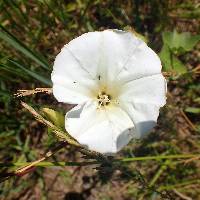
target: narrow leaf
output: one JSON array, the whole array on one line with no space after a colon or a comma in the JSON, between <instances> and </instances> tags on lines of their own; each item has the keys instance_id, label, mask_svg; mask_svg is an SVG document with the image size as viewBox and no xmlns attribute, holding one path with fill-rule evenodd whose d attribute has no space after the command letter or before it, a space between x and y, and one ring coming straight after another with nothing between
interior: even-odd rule
<instances>
[{"instance_id":1,"label":"narrow leaf","mask_svg":"<svg viewBox=\"0 0 200 200\"><path fill-rule=\"evenodd\" d=\"M188 107L184 110L187 112L195 114L199 114L200 112L200 108L194 107Z\"/></svg>"},{"instance_id":2,"label":"narrow leaf","mask_svg":"<svg viewBox=\"0 0 200 200\"><path fill-rule=\"evenodd\" d=\"M30 58L44 68L50 70L48 63L44 59L44 58L40 56L31 50L24 44L20 41L13 35L9 32L1 25L0 26L0 38L4 40L6 42L12 46L16 49L20 51L25 55Z\"/></svg>"},{"instance_id":3,"label":"narrow leaf","mask_svg":"<svg viewBox=\"0 0 200 200\"><path fill-rule=\"evenodd\" d=\"M19 68L26 72L26 73L35 79L46 85L50 86L52 85L51 81L43 76L40 75L35 72L32 71L24 67L20 64L15 61L11 60L9 60L14 66Z\"/></svg>"}]
</instances>

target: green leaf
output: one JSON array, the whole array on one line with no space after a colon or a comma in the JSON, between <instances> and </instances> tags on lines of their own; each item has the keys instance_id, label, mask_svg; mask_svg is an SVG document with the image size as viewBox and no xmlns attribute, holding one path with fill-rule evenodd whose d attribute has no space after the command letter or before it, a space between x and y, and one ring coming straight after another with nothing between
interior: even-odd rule
<instances>
[{"instance_id":1,"label":"green leaf","mask_svg":"<svg viewBox=\"0 0 200 200\"><path fill-rule=\"evenodd\" d=\"M65 129L64 126L65 128L65 117L60 113L52 109L48 108L42 108L42 111L48 119L52 122L53 122L54 125L60 128Z\"/></svg>"},{"instance_id":2,"label":"green leaf","mask_svg":"<svg viewBox=\"0 0 200 200\"><path fill-rule=\"evenodd\" d=\"M176 72L182 74L187 72L186 66L175 56L173 54L172 59L172 69Z\"/></svg>"},{"instance_id":3,"label":"green leaf","mask_svg":"<svg viewBox=\"0 0 200 200\"><path fill-rule=\"evenodd\" d=\"M16 49L20 51L25 55L30 58L38 64L44 68L50 70L47 60L46 62L43 57L37 54L27 47L13 35L9 32L1 25L0 26L0 38L4 40L6 42L12 46Z\"/></svg>"},{"instance_id":4,"label":"green leaf","mask_svg":"<svg viewBox=\"0 0 200 200\"><path fill-rule=\"evenodd\" d=\"M164 71L170 71L172 70L171 59L171 54L169 48L165 43L162 48L160 53L159 54L160 58L162 62Z\"/></svg>"},{"instance_id":5,"label":"green leaf","mask_svg":"<svg viewBox=\"0 0 200 200\"><path fill-rule=\"evenodd\" d=\"M75 2L71 3L68 3L66 6L66 11L69 12L75 11L77 8L77 3Z\"/></svg>"},{"instance_id":6,"label":"green leaf","mask_svg":"<svg viewBox=\"0 0 200 200\"><path fill-rule=\"evenodd\" d=\"M188 107L184 110L187 112L191 113L196 114L200 113L200 108L192 107Z\"/></svg>"},{"instance_id":7,"label":"green leaf","mask_svg":"<svg viewBox=\"0 0 200 200\"><path fill-rule=\"evenodd\" d=\"M183 53L187 51L191 51L194 47L200 40L200 35L191 35L191 33L189 32L178 33L175 29L173 32L164 32L162 35L162 37L165 45L166 43L170 49L175 53Z\"/></svg>"},{"instance_id":8,"label":"green leaf","mask_svg":"<svg viewBox=\"0 0 200 200\"><path fill-rule=\"evenodd\" d=\"M200 97L198 97L194 99L194 102L200 103ZM195 84L195 86L196 86L196 85Z\"/></svg>"},{"instance_id":9,"label":"green leaf","mask_svg":"<svg viewBox=\"0 0 200 200\"><path fill-rule=\"evenodd\" d=\"M29 75L35 79L36 79L42 83L46 84L44 85L52 86L52 85L51 81L43 76L40 75L35 72L28 69L22 66L22 65L15 61L11 60L8 61L11 63L16 67L21 69L27 73Z\"/></svg>"},{"instance_id":10,"label":"green leaf","mask_svg":"<svg viewBox=\"0 0 200 200\"><path fill-rule=\"evenodd\" d=\"M6 62L6 64L0 63L0 73L2 79L4 75L5 77L6 75L7 80L12 81L13 81L13 76L14 76L18 79L22 78L26 78L27 74L28 73L22 73L22 71L18 68L15 67L14 69L13 66L9 66Z\"/></svg>"},{"instance_id":11,"label":"green leaf","mask_svg":"<svg viewBox=\"0 0 200 200\"><path fill-rule=\"evenodd\" d=\"M174 55L172 53L169 48L166 44L164 44L159 55L162 62L164 71L174 71L180 74L186 73L187 71L187 70L184 64Z\"/></svg>"}]
</instances>

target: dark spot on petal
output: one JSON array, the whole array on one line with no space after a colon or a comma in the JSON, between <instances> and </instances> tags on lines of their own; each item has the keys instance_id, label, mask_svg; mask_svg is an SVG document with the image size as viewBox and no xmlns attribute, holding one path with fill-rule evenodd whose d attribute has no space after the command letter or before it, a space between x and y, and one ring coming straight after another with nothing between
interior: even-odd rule
<instances>
[{"instance_id":1,"label":"dark spot on petal","mask_svg":"<svg viewBox=\"0 0 200 200\"><path fill-rule=\"evenodd\" d=\"M101 78L100 74L98 77L99 81Z\"/></svg>"},{"instance_id":2,"label":"dark spot on petal","mask_svg":"<svg viewBox=\"0 0 200 200\"><path fill-rule=\"evenodd\" d=\"M73 83L77 83L75 80Z\"/></svg>"}]
</instances>

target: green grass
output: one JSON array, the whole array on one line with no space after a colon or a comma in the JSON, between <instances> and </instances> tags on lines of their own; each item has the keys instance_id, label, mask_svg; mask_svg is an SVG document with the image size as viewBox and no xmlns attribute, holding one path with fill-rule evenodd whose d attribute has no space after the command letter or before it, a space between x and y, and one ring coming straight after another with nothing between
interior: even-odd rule
<instances>
[{"instance_id":1,"label":"green grass","mask_svg":"<svg viewBox=\"0 0 200 200\"><path fill-rule=\"evenodd\" d=\"M55 56L59 53L62 46L75 37L85 32L110 28L123 29L128 26L132 27L146 38L149 46L153 48L157 53L161 52L164 68L170 75L168 79L168 89L169 93L167 106L161 110L157 128L144 140L132 142L116 156L128 160L134 160L133 156L140 157L162 156L182 154L200 154L200 123L199 112L200 104L199 97L200 93L199 78L199 46L198 42L199 24L199 6L192 0L177 1L143 0L139 1L133 0L107 0L103 1L97 0L54 1L50 0L29 1L25 0L1 0L0 5L0 163L26 163L36 160L46 151L57 142L51 131L34 120L32 116L21 107L19 100L12 95L19 89L30 89L38 87L51 87L50 76ZM172 160L168 159L150 160L143 161L124 162L121 166L123 172L119 173L114 169L108 169L104 171L96 171L91 167L57 167L39 168L23 177L12 178L0 184L0 199L21 199L24 195L24 199L36 198L41 199L62 199L72 191L80 192L84 198L107 199L162 199L160 192L167 190L175 200L181 199L180 195L196 200L200 199L199 182L200 178L199 167L199 160L195 160L185 164L183 160ZM80 154L75 152L73 148L68 147L55 154L48 162L50 166L54 163L81 162ZM41 94L28 97L22 99L37 108L46 107L56 108L57 103L53 97ZM180 42L169 44L170 36L175 37L172 33L175 29L179 32L189 32L189 39L187 33L175 40ZM1 166L0 170L1 176L7 172L16 169L16 166L5 167ZM195 42L193 46L188 49L189 40ZM183 43L188 45L184 47L179 48ZM94 193L95 197L91 195L91 188ZM61 104L58 109L63 112Z\"/></svg>"}]
</instances>

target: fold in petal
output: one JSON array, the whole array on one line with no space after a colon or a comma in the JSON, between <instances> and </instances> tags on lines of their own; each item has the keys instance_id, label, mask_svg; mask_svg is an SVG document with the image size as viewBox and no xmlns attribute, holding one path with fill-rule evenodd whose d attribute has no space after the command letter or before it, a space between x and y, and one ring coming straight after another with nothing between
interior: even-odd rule
<instances>
[{"instance_id":1,"label":"fold in petal","mask_svg":"<svg viewBox=\"0 0 200 200\"><path fill-rule=\"evenodd\" d=\"M53 84L53 93L56 98L59 102L63 102L73 104L77 104L82 103L91 98L92 94L96 91L98 86L96 80L93 79L88 71L84 68L82 66L76 59L72 53L65 47L64 47L55 59L53 71L51 75L51 77Z\"/></svg>"},{"instance_id":2,"label":"fold in petal","mask_svg":"<svg viewBox=\"0 0 200 200\"><path fill-rule=\"evenodd\" d=\"M145 52L143 60L147 56L151 55L153 51L141 40L134 35L132 33L118 30L106 30L101 32L90 32L82 35L69 42L61 51L56 58L54 64L54 68L52 73L53 91L56 98L60 101L74 104L83 103L84 98L94 96L96 90L97 93L99 87L105 87L112 89L112 86L118 82L120 78L131 79L136 76L133 76L139 69L135 72L132 68L138 68L140 63L139 62L143 53ZM132 59L139 50L138 56L140 56L135 66ZM128 76L125 72L125 77L120 76L127 67L129 66ZM160 62L152 56L152 62L156 63L155 65L160 65ZM153 70L160 73L160 66L159 66L159 70ZM72 96L70 90L74 91ZM144 64L146 66L147 65L142 63L142 68Z\"/></svg>"},{"instance_id":3,"label":"fold in petal","mask_svg":"<svg viewBox=\"0 0 200 200\"><path fill-rule=\"evenodd\" d=\"M74 56L79 63L90 73L93 78L100 79L105 83L108 84L114 80L116 75L120 72L123 67L128 61L137 47L144 43L144 42L132 34L133 33L117 30L106 30L101 32L92 32L86 33L77 38L73 40L68 44L66 46Z\"/></svg>"},{"instance_id":4,"label":"fold in petal","mask_svg":"<svg viewBox=\"0 0 200 200\"><path fill-rule=\"evenodd\" d=\"M120 103L120 107L127 113L132 120L134 124L135 128L135 130L133 138L138 139L140 139L144 137L156 124L157 119L159 114L159 108L161 107L150 103L143 104L145 103L134 103L133 101L131 102Z\"/></svg>"},{"instance_id":5,"label":"fold in petal","mask_svg":"<svg viewBox=\"0 0 200 200\"><path fill-rule=\"evenodd\" d=\"M121 86L121 91L122 91L119 97L119 101L121 101L125 103L130 101L136 103L136 102L153 105L161 106L165 105L166 101L166 94L167 86L166 81L162 74L156 74L158 75L154 75L141 78L125 83Z\"/></svg>"},{"instance_id":6,"label":"fold in petal","mask_svg":"<svg viewBox=\"0 0 200 200\"><path fill-rule=\"evenodd\" d=\"M97 79L97 71L98 65L101 55L100 51L101 47L101 42L102 42L101 38L102 36L102 32L90 32L83 34L76 38L71 41L66 45L65 46L70 52L79 64L80 64L81 68L88 72L90 75L93 79Z\"/></svg>"},{"instance_id":7,"label":"fold in petal","mask_svg":"<svg viewBox=\"0 0 200 200\"><path fill-rule=\"evenodd\" d=\"M131 33L129 32L122 31L118 30L106 30L102 32L101 37L101 47L100 51L101 55L99 63L98 73L103 77L101 78L106 80L106 84L110 85L109 84L116 80L116 76L120 73L122 69L126 64L133 53L137 47L144 43L144 42Z\"/></svg>"},{"instance_id":8,"label":"fold in petal","mask_svg":"<svg viewBox=\"0 0 200 200\"><path fill-rule=\"evenodd\" d=\"M129 116L132 120L135 126L136 130L134 137L135 138L139 139L145 136L156 124L159 113L160 107L165 105L166 101L166 90L167 88L166 81L162 74L157 74L159 75L154 75L136 79L136 80L125 83L121 88L122 92L119 98L119 105Z\"/></svg>"},{"instance_id":9,"label":"fold in petal","mask_svg":"<svg viewBox=\"0 0 200 200\"><path fill-rule=\"evenodd\" d=\"M128 143L133 136L134 126L131 120L127 114L123 110L118 107L110 106L104 109L99 109L97 105L93 102L92 102L77 106L70 111L66 115L66 123L65 121L66 130L78 141L82 144L87 146L89 149L103 153L114 153L118 151Z\"/></svg>"},{"instance_id":10,"label":"fold in petal","mask_svg":"<svg viewBox=\"0 0 200 200\"><path fill-rule=\"evenodd\" d=\"M161 62L158 56L152 49L148 47L146 43L143 42L135 48L125 65L123 67L119 74L118 73L117 79L121 81L121 82L125 82L137 79L144 77L162 73L161 72L162 66L161 67Z\"/></svg>"}]
</instances>

